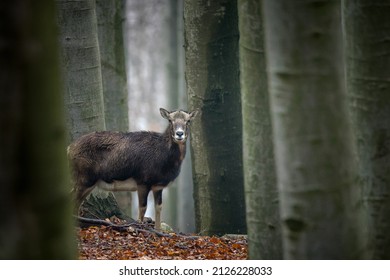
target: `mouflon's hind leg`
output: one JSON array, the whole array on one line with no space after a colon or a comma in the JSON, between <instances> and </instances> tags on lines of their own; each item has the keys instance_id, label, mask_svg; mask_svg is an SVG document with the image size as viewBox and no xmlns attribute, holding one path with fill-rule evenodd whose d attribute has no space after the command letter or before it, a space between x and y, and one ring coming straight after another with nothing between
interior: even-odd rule
<instances>
[{"instance_id":1,"label":"mouflon's hind leg","mask_svg":"<svg viewBox=\"0 0 390 280\"><path fill-rule=\"evenodd\" d=\"M157 189L159 190L153 190L154 199L155 211L155 227L157 230L161 230L161 220L162 202L162 189Z\"/></svg>"},{"instance_id":2,"label":"mouflon's hind leg","mask_svg":"<svg viewBox=\"0 0 390 280\"><path fill-rule=\"evenodd\" d=\"M144 222L144 218L147 207L147 203L148 195L150 191L150 187L144 186L138 186L137 195L138 193L138 210L139 208L138 217L138 221L142 223Z\"/></svg>"},{"instance_id":3,"label":"mouflon's hind leg","mask_svg":"<svg viewBox=\"0 0 390 280\"><path fill-rule=\"evenodd\" d=\"M91 193L94 188L95 187L82 187L78 185L75 185L71 192L72 198L73 196L74 206L74 215L79 215L81 205L85 198Z\"/></svg>"}]
</instances>

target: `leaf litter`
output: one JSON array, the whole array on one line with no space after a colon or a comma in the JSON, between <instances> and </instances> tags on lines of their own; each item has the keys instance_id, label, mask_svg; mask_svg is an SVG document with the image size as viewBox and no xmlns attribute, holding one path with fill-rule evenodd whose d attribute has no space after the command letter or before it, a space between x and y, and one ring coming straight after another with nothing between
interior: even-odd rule
<instances>
[{"instance_id":1,"label":"leaf litter","mask_svg":"<svg viewBox=\"0 0 390 280\"><path fill-rule=\"evenodd\" d=\"M170 233L163 236L159 236L150 232L142 231L138 231L131 228L125 231L119 231L107 226L91 226L86 228L78 228L77 231L79 254L79 259L108 260L128 260L132 259L145 260L159 259L164 260L176 259L181 260L242 260L247 258L247 241L244 236L234 237L227 237L187 235L175 233Z\"/></svg>"}]
</instances>

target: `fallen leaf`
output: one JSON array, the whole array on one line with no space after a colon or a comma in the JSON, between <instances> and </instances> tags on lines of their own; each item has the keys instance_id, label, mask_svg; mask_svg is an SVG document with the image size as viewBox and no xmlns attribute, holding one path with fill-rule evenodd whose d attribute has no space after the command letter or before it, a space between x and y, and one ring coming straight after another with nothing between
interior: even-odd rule
<instances>
[{"instance_id":1,"label":"fallen leaf","mask_svg":"<svg viewBox=\"0 0 390 280\"><path fill-rule=\"evenodd\" d=\"M166 237L161 237L143 232L138 232L135 230L131 232L127 231L119 232L107 227L101 227L94 226L78 230L79 256L80 259L120 259L124 260L135 259L200 259L213 259L230 260L247 259L247 239L243 238L230 239L225 237L221 238L216 236L185 236L173 233Z\"/></svg>"}]
</instances>

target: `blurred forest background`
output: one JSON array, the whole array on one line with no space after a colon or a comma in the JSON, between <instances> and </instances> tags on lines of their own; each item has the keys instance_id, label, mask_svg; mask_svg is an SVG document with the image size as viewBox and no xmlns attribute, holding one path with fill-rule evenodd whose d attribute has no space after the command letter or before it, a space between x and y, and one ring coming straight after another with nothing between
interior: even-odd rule
<instances>
[{"instance_id":1,"label":"blurred forest background","mask_svg":"<svg viewBox=\"0 0 390 280\"><path fill-rule=\"evenodd\" d=\"M248 234L249 259L390 259L390 77L390 4L379 0L301 1L279 0L183 0L78 0L13 0L0 3L0 152L0 210L4 215L0 227L0 258L17 259L64 259L77 258L66 152L66 145L87 132L103 130L144 130L163 131L167 125L158 112L159 108L201 110L201 115L192 123L190 147L179 178L164 192L162 218L176 230L207 235ZM84 204L87 215L96 218L137 216L136 206L130 193L109 193L95 190ZM147 215L152 216L152 208L148 207Z\"/></svg>"}]
</instances>

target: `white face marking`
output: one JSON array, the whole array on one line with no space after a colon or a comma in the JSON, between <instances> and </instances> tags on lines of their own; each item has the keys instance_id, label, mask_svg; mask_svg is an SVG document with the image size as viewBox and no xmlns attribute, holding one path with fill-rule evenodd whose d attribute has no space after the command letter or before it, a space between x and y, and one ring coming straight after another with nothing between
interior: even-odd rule
<instances>
[{"instance_id":1,"label":"white face marking","mask_svg":"<svg viewBox=\"0 0 390 280\"><path fill-rule=\"evenodd\" d=\"M173 135L172 135L174 139L177 143L181 143L185 142L187 137L186 133L188 122L190 119L190 115L183 111L176 111L169 114L169 118L171 121L173 128Z\"/></svg>"},{"instance_id":2,"label":"white face marking","mask_svg":"<svg viewBox=\"0 0 390 280\"><path fill-rule=\"evenodd\" d=\"M160 112L163 118L164 118L170 121L171 125L171 131L173 140L177 143L184 143L186 140L188 135L187 134L188 127L191 120L197 115L198 111L198 110L193 111L189 113L186 112L182 110L179 110L170 112L165 109L161 108L160 107Z\"/></svg>"},{"instance_id":3,"label":"white face marking","mask_svg":"<svg viewBox=\"0 0 390 280\"><path fill-rule=\"evenodd\" d=\"M185 141L186 139L186 135L184 130L182 129L184 128L178 127L175 131L174 136L175 140L179 142L181 141Z\"/></svg>"}]
</instances>

